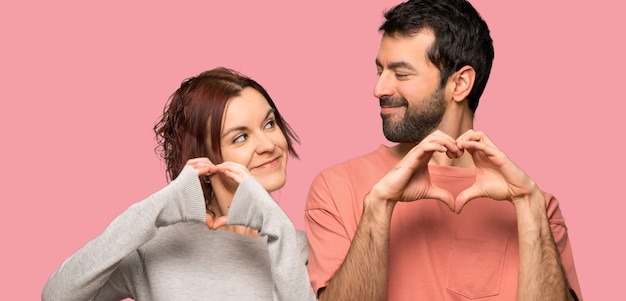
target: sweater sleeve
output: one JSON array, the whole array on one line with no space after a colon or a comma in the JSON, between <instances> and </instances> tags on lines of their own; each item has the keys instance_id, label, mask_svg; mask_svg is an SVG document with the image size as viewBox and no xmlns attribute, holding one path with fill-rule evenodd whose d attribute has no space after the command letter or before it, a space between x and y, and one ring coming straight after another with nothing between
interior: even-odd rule
<instances>
[{"instance_id":1,"label":"sweater sleeve","mask_svg":"<svg viewBox=\"0 0 626 301\"><path fill-rule=\"evenodd\" d=\"M103 232L69 257L62 264L51 276L44 287L42 294L42 301L63 300L121 300L132 296L132 288L135 284L131 280L131 273L141 266L138 248L155 237L159 228L181 222L194 221L206 223L205 207L202 189L196 172L192 167L186 166L177 178L162 189L143 200L132 205L113 220Z\"/></svg>"},{"instance_id":2,"label":"sweater sleeve","mask_svg":"<svg viewBox=\"0 0 626 301\"><path fill-rule=\"evenodd\" d=\"M274 300L317 300L310 285L306 264L307 248L298 245L298 235L294 225L285 213L272 198L266 190L252 177L247 177L238 187L228 213L228 225L242 225L258 230L260 235L267 237L269 253L272 267L271 272L274 284Z\"/></svg>"}]
</instances>

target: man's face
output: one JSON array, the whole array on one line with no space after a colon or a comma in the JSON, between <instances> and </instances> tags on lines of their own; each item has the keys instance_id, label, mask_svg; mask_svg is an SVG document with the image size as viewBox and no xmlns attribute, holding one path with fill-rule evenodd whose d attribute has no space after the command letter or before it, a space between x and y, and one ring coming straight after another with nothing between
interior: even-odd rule
<instances>
[{"instance_id":1,"label":"man's face","mask_svg":"<svg viewBox=\"0 0 626 301\"><path fill-rule=\"evenodd\" d=\"M379 98L383 123L383 131L387 139L394 142L417 143L437 128L446 110L446 104L444 89L440 87L440 71L427 59L427 50L434 41L434 35L428 30L408 37L399 37L383 36L376 61L379 76L374 91L375 97Z\"/></svg>"}]
</instances>

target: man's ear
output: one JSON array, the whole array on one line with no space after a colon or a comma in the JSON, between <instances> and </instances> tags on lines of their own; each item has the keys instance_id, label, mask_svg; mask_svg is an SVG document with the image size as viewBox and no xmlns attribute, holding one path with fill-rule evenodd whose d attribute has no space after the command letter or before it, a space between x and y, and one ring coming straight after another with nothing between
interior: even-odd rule
<instances>
[{"instance_id":1,"label":"man's ear","mask_svg":"<svg viewBox=\"0 0 626 301\"><path fill-rule=\"evenodd\" d=\"M476 75L475 70L469 65L464 66L452 75L451 79L453 83L454 90L452 92L452 97L456 102L460 102L466 99L473 87Z\"/></svg>"}]
</instances>

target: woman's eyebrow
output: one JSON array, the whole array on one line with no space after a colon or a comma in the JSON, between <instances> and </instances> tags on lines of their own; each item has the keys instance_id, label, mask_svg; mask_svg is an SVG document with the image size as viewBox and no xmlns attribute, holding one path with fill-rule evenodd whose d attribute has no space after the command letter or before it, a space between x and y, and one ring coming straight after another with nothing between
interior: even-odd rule
<instances>
[{"instance_id":1,"label":"woman's eyebrow","mask_svg":"<svg viewBox=\"0 0 626 301\"><path fill-rule=\"evenodd\" d=\"M225 131L223 135L221 136L223 137L227 136L230 133L236 131L242 131L247 129L247 127L245 126L239 126L237 127L231 128ZM272 108L270 108L267 112L264 119L267 119L270 115L274 113L276 111Z\"/></svg>"}]
</instances>

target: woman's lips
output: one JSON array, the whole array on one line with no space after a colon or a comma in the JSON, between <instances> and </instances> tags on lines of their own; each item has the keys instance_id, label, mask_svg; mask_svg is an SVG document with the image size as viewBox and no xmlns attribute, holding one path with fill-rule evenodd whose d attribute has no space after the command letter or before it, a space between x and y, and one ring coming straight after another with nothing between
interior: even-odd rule
<instances>
[{"instance_id":1,"label":"woman's lips","mask_svg":"<svg viewBox=\"0 0 626 301\"><path fill-rule=\"evenodd\" d=\"M279 158L281 157L277 157L272 160L264 163L253 168L253 169L260 168L269 168L277 166L279 162Z\"/></svg>"}]
</instances>

